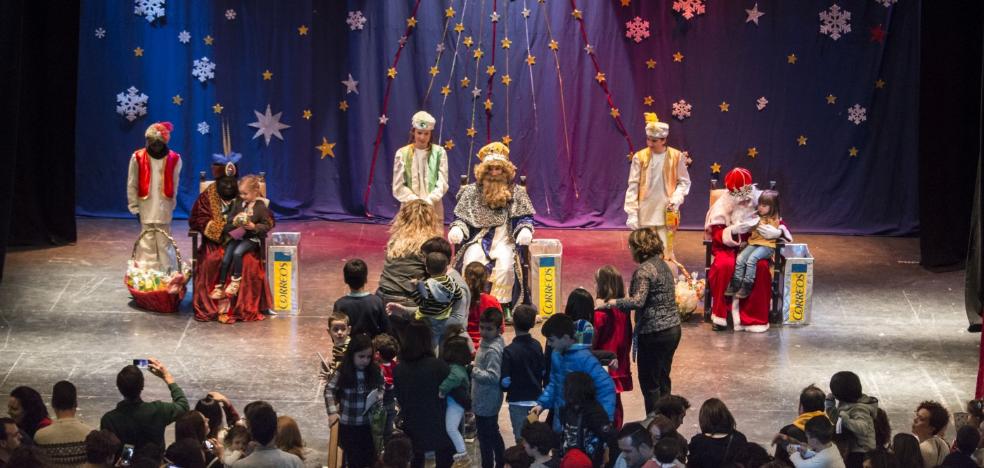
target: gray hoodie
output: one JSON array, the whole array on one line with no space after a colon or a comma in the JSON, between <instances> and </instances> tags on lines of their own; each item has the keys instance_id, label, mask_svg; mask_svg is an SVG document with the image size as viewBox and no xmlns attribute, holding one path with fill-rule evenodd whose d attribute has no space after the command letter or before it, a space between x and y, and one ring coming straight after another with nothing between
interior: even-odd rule
<instances>
[{"instance_id":1,"label":"gray hoodie","mask_svg":"<svg viewBox=\"0 0 984 468\"><path fill-rule=\"evenodd\" d=\"M868 452L876 447L874 421L877 415L878 405L877 398L862 394L858 401L853 403L841 402L834 407L828 399L826 411L828 416L834 423L838 434L848 433L854 436L848 442L848 452Z\"/></svg>"},{"instance_id":2,"label":"gray hoodie","mask_svg":"<svg viewBox=\"0 0 984 468\"><path fill-rule=\"evenodd\" d=\"M476 416L496 416L501 408L503 400L503 392L500 384L502 359L504 348L504 340L500 335L492 340L482 339L475 361L475 365L472 372L472 409Z\"/></svg>"}]
</instances>

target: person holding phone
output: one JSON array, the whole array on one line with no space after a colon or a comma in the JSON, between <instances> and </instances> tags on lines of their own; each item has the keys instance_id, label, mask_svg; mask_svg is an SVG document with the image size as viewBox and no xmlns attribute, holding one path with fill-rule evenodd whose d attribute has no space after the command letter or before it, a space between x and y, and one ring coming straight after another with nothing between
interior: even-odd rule
<instances>
[{"instance_id":1,"label":"person holding phone","mask_svg":"<svg viewBox=\"0 0 984 468\"><path fill-rule=\"evenodd\" d=\"M189 404L182 389L178 385L169 371L161 362L154 358L148 358L147 362L149 371L167 384L172 398L172 402L155 401L146 403L140 398L144 387L144 378L142 370L134 365L125 366L117 375L117 387L123 397L122 401L118 403L116 408L104 414L99 427L113 432L123 444L133 444L136 450L152 442L161 448L165 447L163 429L189 410Z\"/></svg>"}]
</instances>

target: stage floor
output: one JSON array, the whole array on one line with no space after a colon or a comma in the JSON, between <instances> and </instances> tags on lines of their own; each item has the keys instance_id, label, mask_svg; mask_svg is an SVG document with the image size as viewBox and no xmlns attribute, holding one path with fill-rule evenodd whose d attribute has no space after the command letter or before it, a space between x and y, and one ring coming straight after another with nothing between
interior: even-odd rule
<instances>
[{"instance_id":1,"label":"stage floor","mask_svg":"<svg viewBox=\"0 0 984 468\"><path fill-rule=\"evenodd\" d=\"M329 349L325 320L334 300L346 292L340 269L347 259L361 256L370 266L370 288L375 288L387 238L387 226L316 221L278 223L277 231L301 231L302 312L296 317L282 315L262 322L225 325L195 322L188 303L178 315L161 315L133 309L122 277L139 227L136 221L79 219L77 245L43 249L16 249L8 255L4 281L0 286L3 350L0 354L0 392L7 394L18 385L33 386L49 401L52 384L65 378L78 386L81 418L92 426L121 399L115 387L115 373L134 358L157 357L168 366L192 403L214 389L226 394L239 408L255 399L269 400L279 412L296 418L308 443L318 449L326 442L327 420L321 395L316 394L317 352ZM978 359L979 335L967 333L963 302L963 272L931 273L919 268L917 239L802 235L796 241L808 243L816 259L812 324L802 328L774 328L763 334L712 332L708 323L687 323L672 371L673 391L688 398L693 406L681 431L687 438L698 431L697 410L706 397L722 397L737 418L738 426L752 441L767 444L778 429L796 417L799 390L813 382L826 389L831 373L848 369L860 374L866 393L877 396L890 416L894 432L909 431L915 405L926 398L940 401L952 411L962 411L965 401L973 397ZM541 229L536 237L562 239L564 246L562 285L564 295L578 285L593 291L593 272L605 263L615 264L629 281L633 265L626 247L628 231L578 231ZM700 231L679 234L677 257L690 269L702 272L704 257ZM623 396L628 421L643 417L642 398L635 392ZM165 385L149 375L144 399L168 399ZM173 224L182 253L191 254L184 220ZM506 409L499 415L507 447L513 443Z\"/></svg>"}]
</instances>

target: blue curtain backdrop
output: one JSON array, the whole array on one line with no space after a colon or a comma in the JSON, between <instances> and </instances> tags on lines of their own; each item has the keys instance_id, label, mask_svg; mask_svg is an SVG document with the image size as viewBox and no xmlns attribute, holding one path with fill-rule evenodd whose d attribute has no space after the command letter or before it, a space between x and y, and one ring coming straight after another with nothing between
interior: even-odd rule
<instances>
[{"instance_id":1,"label":"blue curtain backdrop","mask_svg":"<svg viewBox=\"0 0 984 468\"><path fill-rule=\"evenodd\" d=\"M387 76L416 3L412 0L360 1L166 1L165 16L149 23L128 0L84 0L81 24L77 139L78 215L126 217L125 182L129 154L143 145L143 131L151 122L165 120L176 124L170 146L184 156L177 217L185 216L198 193L197 176L222 149L221 122L230 125L233 150L244 154L240 173L266 172L271 203L279 217L365 221L366 210L382 223L399 209L390 192L394 151L407 143L410 115L422 108L439 118L440 142L454 141L450 156L451 188L444 204L450 215L459 175L469 172L477 149L488 140L511 136L511 157L525 176L541 225L561 227L623 227L622 205L629 165L629 144L616 125L569 0L421 0L392 81ZM830 0L789 2L776 0L707 1L706 12L687 21L665 0L579 0L584 28L634 149L645 145L643 112L655 112L671 126L669 145L691 152L693 188L683 208L683 227L702 227L712 165L719 164L723 173L738 165L749 168L759 183L775 180L782 192L784 216L795 232L909 235L917 229L917 146L919 6L918 0L848 0L835 3L850 14L850 30L836 40L820 32L820 14L836 4ZM133 86L148 97L148 113L131 123L116 112L116 95ZM269 107L289 127L267 145L248 124ZM363 203L388 81L392 85L368 205ZM193 61L204 57L215 63L215 77L203 84L192 75ZM626 23L636 17L649 22L649 36L638 42L626 37ZM490 136L484 107L493 48L495 52ZM672 104L682 99L692 105L691 116L681 121L671 116ZM345 20L358 10L366 19L363 29L352 30ZM866 121L850 122L848 109L856 104L866 109ZM351 72L359 93L347 93L342 82ZM333 145L334 157L320 157L323 138ZM745 10L764 11L756 26ZM500 17L492 44L493 8ZM206 135L196 131L200 121L211 127ZM178 41L181 30L191 34L188 43ZM549 46L555 39L560 69ZM755 106L761 96L769 101L762 111ZM536 64L527 66L527 44ZM455 14L446 27L448 6ZM482 95L473 101L476 84Z\"/></svg>"}]
</instances>

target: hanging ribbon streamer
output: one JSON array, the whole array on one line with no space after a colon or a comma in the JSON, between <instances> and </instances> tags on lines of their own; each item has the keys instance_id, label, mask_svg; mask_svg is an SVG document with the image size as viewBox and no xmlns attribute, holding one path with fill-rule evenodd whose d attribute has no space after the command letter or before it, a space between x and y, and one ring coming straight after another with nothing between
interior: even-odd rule
<instances>
[{"instance_id":1,"label":"hanging ribbon streamer","mask_svg":"<svg viewBox=\"0 0 984 468\"><path fill-rule=\"evenodd\" d=\"M487 91L487 95L485 103L486 123L486 144L491 143L492 98L493 96L493 83L497 73L495 69L495 60L497 45L496 38L498 21L497 4L497 0L493 0L492 9L490 20L492 24L491 51L490 65L488 70Z\"/></svg>"},{"instance_id":2,"label":"hanging ribbon streamer","mask_svg":"<svg viewBox=\"0 0 984 468\"><path fill-rule=\"evenodd\" d=\"M473 94L471 113L470 126L468 130L469 141L468 162L468 170L466 173L466 180L470 180L472 173L473 158L470 156L474 154L474 136L477 134L475 128L475 112L477 103L480 96L480 89L477 85L481 66L481 60L484 55L480 53L475 55L476 64L475 69L474 80L475 86L472 92ZM480 20L479 39L477 51L481 49L483 32L485 22ZM478 14L480 19L484 13L485 0L481 0L480 9Z\"/></svg>"},{"instance_id":3,"label":"hanging ribbon streamer","mask_svg":"<svg viewBox=\"0 0 984 468\"><path fill-rule=\"evenodd\" d=\"M538 122L537 107L534 82L533 77L533 62L528 62L530 81L531 100L534 120L534 133L538 132ZM523 4L524 8L522 12L524 19L527 57L532 56L531 53L529 30L528 24L529 20L530 10L528 9L527 0L523 0Z\"/></svg>"},{"instance_id":4,"label":"hanging ribbon streamer","mask_svg":"<svg viewBox=\"0 0 984 468\"><path fill-rule=\"evenodd\" d=\"M503 54L506 56L503 61L505 64L505 75L500 79L504 86L505 100L504 98L505 114L505 134L503 138L505 144L509 146L512 139L510 133L510 125L509 112L510 108L509 89L509 84L511 81L511 77L509 74L509 59L508 54L509 46L505 46ZM503 25L503 33L504 37L503 41L507 44L512 44L508 34L509 2L505 2L505 15L506 20Z\"/></svg>"},{"instance_id":5,"label":"hanging ribbon streamer","mask_svg":"<svg viewBox=\"0 0 984 468\"><path fill-rule=\"evenodd\" d=\"M451 68L446 85L442 89L442 93L443 97L441 107L440 121L438 133L438 142L442 141L443 135L445 112L447 101L453 87L454 73L458 56L459 45L463 34L463 22L459 23L460 27L456 27L457 36L455 40L455 44L452 61ZM467 10L468 0L463 0L461 15L463 19Z\"/></svg>"},{"instance_id":6,"label":"hanging ribbon streamer","mask_svg":"<svg viewBox=\"0 0 984 468\"><path fill-rule=\"evenodd\" d=\"M386 116L392 84L395 79L395 72L389 76L383 99L382 110L373 147L373 151L367 185L364 195L364 207L367 218L372 216L368 209L368 203L372 184L374 177L374 172L383 133L388 117ZM407 21L407 26L404 34L399 41L399 46L397 50L390 70L395 71L400 59L401 55L416 24L416 14L422 0L416 0L411 16Z\"/></svg>"},{"instance_id":7,"label":"hanging ribbon streamer","mask_svg":"<svg viewBox=\"0 0 984 468\"><path fill-rule=\"evenodd\" d=\"M549 46L553 55L558 83L558 90L560 98L566 155L568 159L569 175L570 180L575 193L575 198L579 198L579 191L574 168L575 162L571 151L570 138L570 134L566 109L566 103L564 91L564 84L559 63L559 45L554 38L548 12L542 12L544 18L549 40Z\"/></svg>"},{"instance_id":8,"label":"hanging ribbon streamer","mask_svg":"<svg viewBox=\"0 0 984 468\"><path fill-rule=\"evenodd\" d=\"M438 66L445 48L443 45L447 37L449 25L453 16L445 14L446 18L441 38L438 43L436 50L436 56L434 64L429 71L431 77L423 100L423 104L427 102L433 86L439 72ZM449 8L446 12L453 12L452 1L449 4Z\"/></svg>"}]
</instances>

